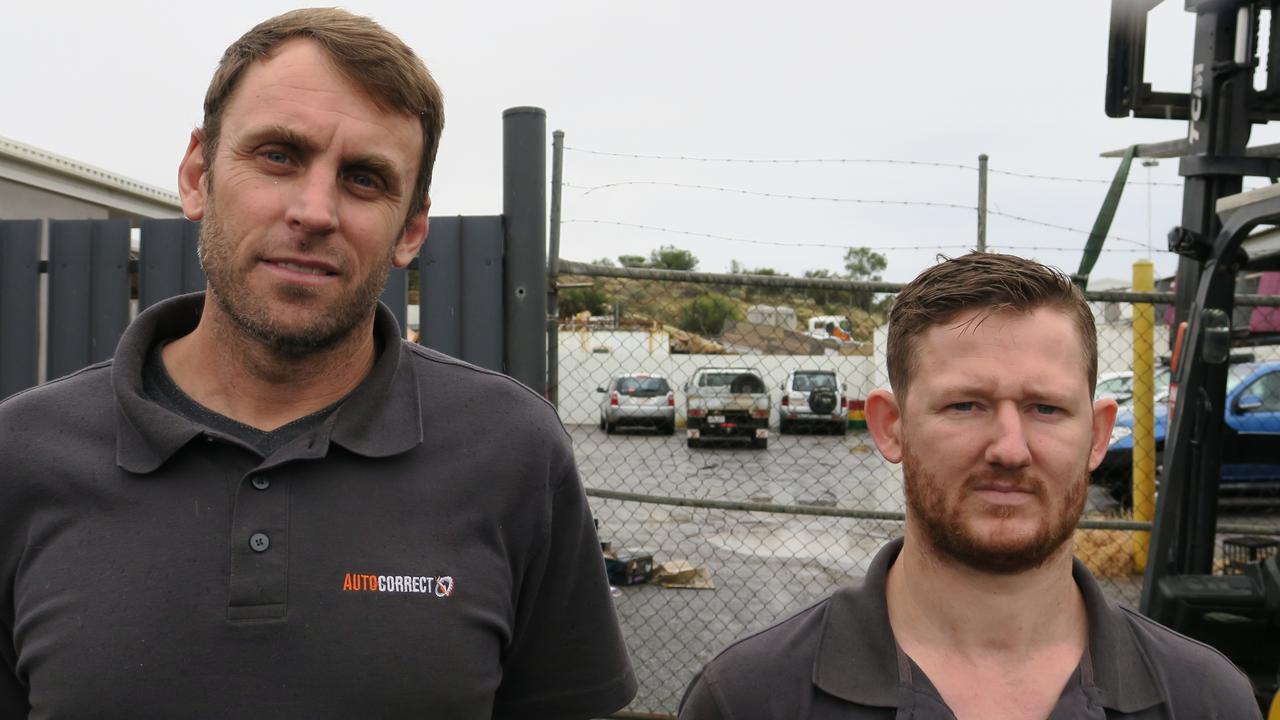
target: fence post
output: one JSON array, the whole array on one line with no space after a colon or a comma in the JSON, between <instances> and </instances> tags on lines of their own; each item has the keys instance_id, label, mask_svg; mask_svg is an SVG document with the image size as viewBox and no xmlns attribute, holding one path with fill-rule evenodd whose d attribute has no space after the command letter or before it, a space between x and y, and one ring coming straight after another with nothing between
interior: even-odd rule
<instances>
[{"instance_id":1,"label":"fence post","mask_svg":"<svg viewBox=\"0 0 1280 720\"><path fill-rule=\"evenodd\" d=\"M38 325L39 287L39 261L41 220L22 220L18 221L0 221L0 399L35 385L38 381L39 332Z\"/></svg>"},{"instance_id":2,"label":"fence post","mask_svg":"<svg viewBox=\"0 0 1280 720\"><path fill-rule=\"evenodd\" d=\"M1153 381L1154 377L1153 346L1154 307L1149 303L1134 303L1132 324L1133 344L1133 392L1131 400L1133 412L1132 489L1134 520L1150 522L1154 517L1156 452L1154 436L1154 420ZM1154 269L1151 261L1143 259L1133 263L1133 291L1138 292L1152 292L1154 288ZM1150 531L1138 531L1133 537L1133 553L1135 570L1145 571L1148 556L1150 537Z\"/></svg>"},{"instance_id":3,"label":"fence post","mask_svg":"<svg viewBox=\"0 0 1280 720\"><path fill-rule=\"evenodd\" d=\"M546 115L544 109L533 107L508 108L503 114L503 213L505 225L505 243L503 283L504 354L505 372L542 395L546 389L546 234L546 192L547 184L546 159Z\"/></svg>"}]
</instances>

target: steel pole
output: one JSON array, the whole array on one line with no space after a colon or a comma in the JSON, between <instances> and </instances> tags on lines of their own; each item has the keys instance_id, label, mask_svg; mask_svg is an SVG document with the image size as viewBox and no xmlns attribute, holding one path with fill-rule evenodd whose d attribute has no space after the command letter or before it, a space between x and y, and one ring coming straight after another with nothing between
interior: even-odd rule
<instances>
[{"instance_id":1,"label":"steel pole","mask_svg":"<svg viewBox=\"0 0 1280 720\"><path fill-rule=\"evenodd\" d=\"M978 252L986 252L987 207L988 154L979 154L978 202L977 247Z\"/></svg>"},{"instance_id":2,"label":"steel pole","mask_svg":"<svg viewBox=\"0 0 1280 720\"><path fill-rule=\"evenodd\" d=\"M558 408L558 386L559 312L557 279L559 272L559 260L563 167L563 152L564 130L554 130L553 136L551 201L550 210L550 245L548 261L548 289L547 300L548 304L547 327L547 399Z\"/></svg>"},{"instance_id":3,"label":"steel pole","mask_svg":"<svg viewBox=\"0 0 1280 720\"><path fill-rule=\"evenodd\" d=\"M503 270L504 365L506 373L546 397L546 365L545 330L547 310L546 225L546 115L544 109L533 107L515 107L503 112L503 212L505 239Z\"/></svg>"}]
</instances>

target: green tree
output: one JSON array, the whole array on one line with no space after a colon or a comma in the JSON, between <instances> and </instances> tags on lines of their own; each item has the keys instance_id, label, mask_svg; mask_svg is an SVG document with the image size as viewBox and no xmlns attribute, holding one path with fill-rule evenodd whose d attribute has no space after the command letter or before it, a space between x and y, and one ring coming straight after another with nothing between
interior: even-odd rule
<instances>
[{"instance_id":1,"label":"green tree","mask_svg":"<svg viewBox=\"0 0 1280 720\"><path fill-rule=\"evenodd\" d=\"M881 254L864 247L848 248L844 258L846 276L853 280L879 281L882 279L879 273L887 268L887 259Z\"/></svg>"},{"instance_id":2,"label":"green tree","mask_svg":"<svg viewBox=\"0 0 1280 720\"><path fill-rule=\"evenodd\" d=\"M879 281L883 278L879 273L887 268L887 260L884 255L864 247L848 249L844 257L846 274L849 279L857 281ZM881 308L887 301L877 301L875 293L866 291L856 291L850 293L850 306L869 312Z\"/></svg>"},{"instance_id":3,"label":"green tree","mask_svg":"<svg viewBox=\"0 0 1280 720\"><path fill-rule=\"evenodd\" d=\"M717 293L707 293L689 300L681 309L678 325L681 329L702 335L711 336L720 335L727 320L740 318L738 306L733 300Z\"/></svg>"},{"instance_id":4,"label":"green tree","mask_svg":"<svg viewBox=\"0 0 1280 720\"><path fill-rule=\"evenodd\" d=\"M643 256L637 255L618 255L618 262L624 267L633 268L646 267L646 260Z\"/></svg>"},{"instance_id":5,"label":"green tree","mask_svg":"<svg viewBox=\"0 0 1280 720\"><path fill-rule=\"evenodd\" d=\"M559 293L559 315L565 318L572 317L585 310L589 311L591 315L606 315L611 307L612 302L608 295L600 289L595 287L585 287L583 288L570 288Z\"/></svg>"},{"instance_id":6,"label":"green tree","mask_svg":"<svg viewBox=\"0 0 1280 720\"><path fill-rule=\"evenodd\" d=\"M591 264L609 267L616 267L617 265L613 259L607 257L603 257L591 261Z\"/></svg>"},{"instance_id":7,"label":"green tree","mask_svg":"<svg viewBox=\"0 0 1280 720\"><path fill-rule=\"evenodd\" d=\"M648 266L661 269L691 271L697 268L698 261L692 252L669 245L664 245L656 250L651 251L648 261Z\"/></svg>"}]
</instances>

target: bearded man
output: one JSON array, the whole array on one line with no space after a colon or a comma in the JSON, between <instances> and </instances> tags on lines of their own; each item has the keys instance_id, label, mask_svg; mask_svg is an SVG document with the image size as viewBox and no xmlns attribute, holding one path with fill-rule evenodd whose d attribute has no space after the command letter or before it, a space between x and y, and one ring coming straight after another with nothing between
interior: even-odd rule
<instances>
[{"instance_id":1,"label":"bearded man","mask_svg":"<svg viewBox=\"0 0 1280 720\"><path fill-rule=\"evenodd\" d=\"M1113 399L1093 400L1097 369L1096 333L1091 309L1066 275L1035 262L1004 254L974 253L929 267L901 291L890 311L887 356L891 390L874 390L865 401L868 428L885 459L903 466L906 501L905 534L878 552L862 581L725 650L694 679L682 702L680 717L687 720L792 718L1016 720L1132 718L1259 718L1248 679L1216 650L1186 638L1108 600L1083 564L1073 559L1071 537L1085 505L1089 475L1105 454L1117 407Z\"/></svg>"},{"instance_id":2,"label":"bearded man","mask_svg":"<svg viewBox=\"0 0 1280 720\"><path fill-rule=\"evenodd\" d=\"M613 612L599 547L568 439L551 406L511 379L402 341L392 314L376 303L390 268L407 266L427 236L431 169L443 123L441 91L410 47L370 19L326 8L294 11L261 23L227 49L206 95L204 125L193 132L178 175L186 217L202 221L200 252L209 291L157 304L131 323L111 360L7 399L0 411L0 718L589 718L626 705L637 688Z\"/></svg>"}]
</instances>

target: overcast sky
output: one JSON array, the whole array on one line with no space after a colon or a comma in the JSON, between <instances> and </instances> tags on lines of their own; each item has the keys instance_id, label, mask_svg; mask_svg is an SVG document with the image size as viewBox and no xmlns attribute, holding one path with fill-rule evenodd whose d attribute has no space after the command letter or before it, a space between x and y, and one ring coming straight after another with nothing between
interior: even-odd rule
<instances>
[{"instance_id":1,"label":"overcast sky","mask_svg":"<svg viewBox=\"0 0 1280 720\"><path fill-rule=\"evenodd\" d=\"M690 249L706 271L726 271L731 260L795 274L814 268L841 270L845 246L869 246L888 256L887 280L905 281L930 264L935 253L961 254L976 238L977 155L990 155L989 207L988 246L1076 270L1087 235L1006 217L1088 230L1097 215L1107 184L1017 177L995 171L1106 181L1113 176L1119 160L1099 158L1101 151L1184 136L1185 122L1107 118L1103 109L1109 2L1057 3L1015 1L835 2L498 2L345 2L344 7L373 17L415 47L446 92L446 125L433 186L433 214L495 214L501 211L501 112L508 107L532 104L547 109L548 128L566 131L563 257L581 261L647 252L666 243ZM223 49L257 21L297 5L278 2L72 2L16 0L0 12L0 134L170 190L212 70ZM1178 222L1182 188L1174 161L1135 168L1131 179L1164 184L1128 186L1095 278L1129 278L1134 260L1151 255L1159 277L1173 273L1177 258L1164 251L1166 230ZM1146 75L1158 90L1185 91L1189 84L1193 18L1172 0L1153 11ZM677 157L832 161L819 163L741 163L619 157L586 152ZM1271 128L1254 128L1254 143L1280 140ZM961 205L960 209L897 202Z\"/></svg>"}]
</instances>

